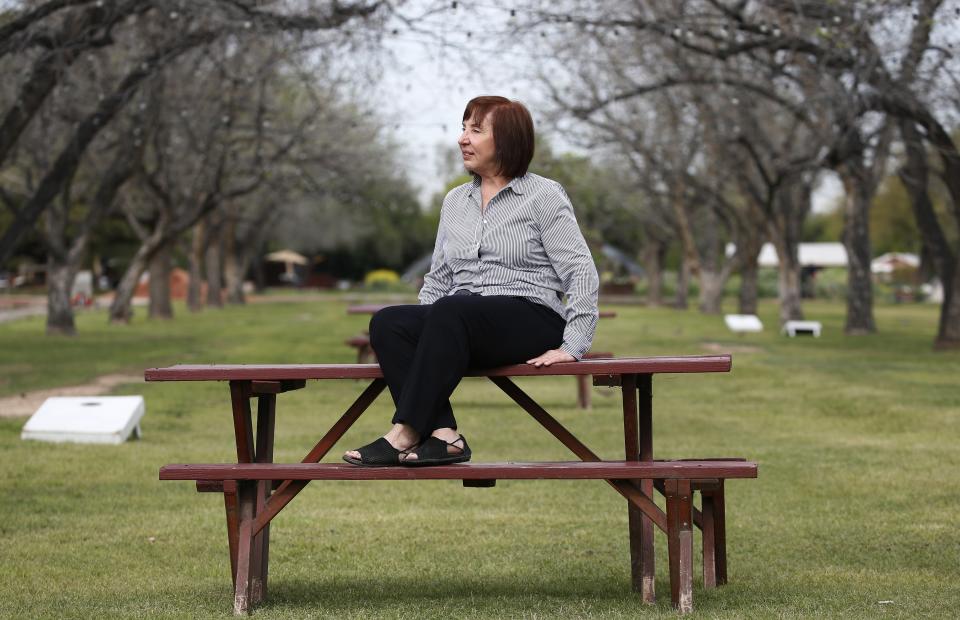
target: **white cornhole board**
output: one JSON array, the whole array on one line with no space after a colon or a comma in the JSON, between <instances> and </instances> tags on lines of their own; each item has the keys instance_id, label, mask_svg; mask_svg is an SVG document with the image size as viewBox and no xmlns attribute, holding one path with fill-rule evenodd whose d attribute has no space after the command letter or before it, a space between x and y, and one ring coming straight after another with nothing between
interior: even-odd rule
<instances>
[{"instance_id":1,"label":"white cornhole board","mask_svg":"<svg viewBox=\"0 0 960 620\"><path fill-rule=\"evenodd\" d=\"M752 332L763 332L763 327L762 323L756 315L727 314L724 318L726 326L732 331L737 333Z\"/></svg>"},{"instance_id":2,"label":"white cornhole board","mask_svg":"<svg viewBox=\"0 0 960 620\"><path fill-rule=\"evenodd\" d=\"M782 332L790 337L794 337L799 334L809 334L819 338L822 327L820 321L804 321L794 320L788 321L783 325Z\"/></svg>"},{"instance_id":3,"label":"white cornhole board","mask_svg":"<svg viewBox=\"0 0 960 620\"><path fill-rule=\"evenodd\" d=\"M109 397L52 397L47 399L28 421L22 431L20 438L54 442L121 444L132 435L140 437L140 421L145 412L143 396L113 396Z\"/></svg>"}]
</instances>

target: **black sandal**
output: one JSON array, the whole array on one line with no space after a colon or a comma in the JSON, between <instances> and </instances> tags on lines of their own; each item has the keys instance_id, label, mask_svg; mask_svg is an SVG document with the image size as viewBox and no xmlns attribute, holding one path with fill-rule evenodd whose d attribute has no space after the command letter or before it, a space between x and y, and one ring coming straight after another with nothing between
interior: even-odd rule
<instances>
[{"instance_id":1,"label":"black sandal","mask_svg":"<svg viewBox=\"0 0 960 620\"><path fill-rule=\"evenodd\" d=\"M407 452L417 454L417 459L405 459L401 461L401 465L412 466L423 466L451 464L469 461L472 454L464 436L460 435L454 442L447 442L439 438L431 436L418 446L411 449ZM462 448L460 453L451 454L448 449L450 446L461 449L457 444L462 442Z\"/></svg>"},{"instance_id":2,"label":"black sandal","mask_svg":"<svg viewBox=\"0 0 960 620\"><path fill-rule=\"evenodd\" d=\"M406 450L399 450L393 447L385 438L381 437L375 441L355 450L360 453L361 458L357 459L351 456L343 455L343 460L353 465L369 467L379 467L400 465L403 461L402 457L404 457L418 446L414 446Z\"/></svg>"}]
</instances>

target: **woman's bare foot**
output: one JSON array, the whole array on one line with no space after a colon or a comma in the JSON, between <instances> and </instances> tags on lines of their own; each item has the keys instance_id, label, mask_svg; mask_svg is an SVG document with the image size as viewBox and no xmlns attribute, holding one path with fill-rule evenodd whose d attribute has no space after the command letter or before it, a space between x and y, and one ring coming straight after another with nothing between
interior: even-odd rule
<instances>
[{"instance_id":1,"label":"woman's bare foot","mask_svg":"<svg viewBox=\"0 0 960 620\"><path fill-rule=\"evenodd\" d=\"M457 444L461 437L457 430L450 428L440 428L432 432L431 436L440 439L448 444L448 454L461 454L463 451L463 443ZM408 460L412 461L418 458L416 452L409 452L403 460Z\"/></svg>"},{"instance_id":2,"label":"woman's bare foot","mask_svg":"<svg viewBox=\"0 0 960 620\"><path fill-rule=\"evenodd\" d=\"M401 451L405 451L417 445L419 437L418 433L411 426L404 424L395 424L391 429L384 437L394 448ZM360 453L355 450L346 451L344 455L356 459L361 459Z\"/></svg>"}]
</instances>

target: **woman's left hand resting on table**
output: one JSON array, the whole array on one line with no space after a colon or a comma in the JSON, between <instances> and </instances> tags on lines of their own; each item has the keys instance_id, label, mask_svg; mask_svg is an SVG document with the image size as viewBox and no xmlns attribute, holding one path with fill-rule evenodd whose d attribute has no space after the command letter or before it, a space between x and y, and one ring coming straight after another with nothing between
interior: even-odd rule
<instances>
[{"instance_id":1,"label":"woman's left hand resting on table","mask_svg":"<svg viewBox=\"0 0 960 620\"><path fill-rule=\"evenodd\" d=\"M577 360L572 355L560 349L556 349L550 350L535 358L529 360L525 363L531 364L537 367L545 366L549 366L554 363L559 362L572 362Z\"/></svg>"}]
</instances>

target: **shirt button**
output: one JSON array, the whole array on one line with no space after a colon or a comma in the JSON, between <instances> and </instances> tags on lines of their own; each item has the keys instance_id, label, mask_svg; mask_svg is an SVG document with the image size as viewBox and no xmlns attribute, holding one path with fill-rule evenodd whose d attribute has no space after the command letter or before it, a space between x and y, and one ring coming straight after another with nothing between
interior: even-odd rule
<instances>
[{"instance_id":1,"label":"shirt button","mask_svg":"<svg viewBox=\"0 0 960 620\"><path fill-rule=\"evenodd\" d=\"M483 221L483 224L487 224L487 220L485 218Z\"/></svg>"}]
</instances>

